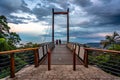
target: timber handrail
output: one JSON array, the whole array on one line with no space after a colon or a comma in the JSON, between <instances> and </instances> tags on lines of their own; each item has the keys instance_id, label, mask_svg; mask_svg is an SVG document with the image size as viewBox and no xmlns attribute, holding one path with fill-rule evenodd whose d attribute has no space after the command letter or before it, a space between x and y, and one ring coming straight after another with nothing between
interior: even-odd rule
<instances>
[{"instance_id":1,"label":"timber handrail","mask_svg":"<svg viewBox=\"0 0 120 80\"><path fill-rule=\"evenodd\" d=\"M36 50L40 48L38 47L34 48L32 48L20 49L15 50L5 51L0 52L0 54L9 54L17 52L27 51L32 50Z\"/></svg>"},{"instance_id":2,"label":"timber handrail","mask_svg":"<svg viewBox=\"0 0 120 80\"><path fill-rule=\"evenodd\" d=\"M101 49L93 48L84 48L84 49L89 51L93 51L106 52L115 53L120 54L120 51L110 50Z\"/></svg>"},{"instance_id":3,"label":"timber handrail","mask_svg":"<svg viewBox=\"0 0 120 80\"><path fill-rule=\"evenodd\" d=\"M120 54L120 51L110 50L101 49L93 48L84 48L85 50L85 61L84 59L85 63L85 67L88 67L88 51L96 51L103 52L107 52L116 54Z\"/></svg>"},{"instance_id":4,"label":"timber handrail","mask_svg":"<svg viewBox=\"0 0 120 80\"><path fill-rule=\"evenodd\" d=\"M9 54L10 56L10 77L13 78L15 77L15 60L14 55L16 52L20 52L33 50L34 52L34 57L35 67L38 67L39 65L39 61L38 63L39 59L39 57L38 53L39 55L38 51L39 47L35 47L37 48L33 48L19 49L15 50L7 51L0 52L0 56L2 54Z\"/></svg>"},{"instance_id":5,"label":"timber handrail","mask_svg":"<svg viewBox=\"0 0 120 80\"><path fill-rule=\"evenodd\" d=\"M95 51L104 52L108 53L106 52L116 54L120 54L120 51L112 50L101 49L95 48L88 48L83 44L71 42L67 43L69 44L73 44L70 46L68 46L69 48L72 47L71 49L75 49L76 51L76 46L79 46L79 49L77 53L79 54L77 54L79 57L80 48L81 46L84 47L85 53L84 51L84 56L83 63L85 67L88 67L88 51Z\"/></svg>"},{"instance_id":6,"label":"timber handrail","mask_svg":"<svg viewBox=\"0 0 120 80\"><path fill-rule=\"evenodd\" d=\"M0 52L0 55L7 54L10 55L10 77L13 78L15 77L15 58L14 57L16 52L17 53L17 52L24 52L24 51L35 51L33 52L34 53L34 64L35 64L35 67L38 67L39 66L39 49L40 49L40 47L46 46L46 51L48 47L47 46L50 46L51 47L50 45L51 45L51 43L43 43L40 47L36 47L36 48L17 49L18 50L2 51L2 52ZM54 47L54 46L51 46ZM47 46L46 45L47 45ZM44 52L43 52L44 53Z\"/></svg>"}]
</instances>

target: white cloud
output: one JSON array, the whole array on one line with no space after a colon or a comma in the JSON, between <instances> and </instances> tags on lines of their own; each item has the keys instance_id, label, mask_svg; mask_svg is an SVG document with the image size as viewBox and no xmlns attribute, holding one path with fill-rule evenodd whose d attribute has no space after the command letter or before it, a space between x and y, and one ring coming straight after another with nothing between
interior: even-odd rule
<instances>
[{"instance_id":1,"label":"white cloud","mask_svg":"<svg viewBox=\"0 0 120 80\"><path fill-rule=\"evenodd\" d=\"M97 37L105 37L107 35L112 35L112 33L110 32L104 32L100 33L95 33L90 35L86 35L86 37L92 38Z\"/></svg>"},{"instance_id":2,"label":"white cloud","mask_svg":"<svg viewBox=\"0 0 120 80\"><path fill-rule=\"evenodd\" d=\"M20 10L19 9L16 13L14 12L10 14L11 16L22 17L27 18L31 18L36 19L36 16L34 14L26 13Z\"/></svg>"},{"instance_id":3,"label":"white cloud","mask_svg":"<svg viewBox=\"0 0 120 80\"><path fill-rule=\"evenodd\" d=\"M46 34L46 30L47 30L49 26L43 24L48 24L45 22L35 22L37 23L32 22L31 23L25 24L19 24L9 23L8 25L10 26L11 30L9 31L20 33L25 33L30 34L36 36L44 34Z\"/></svg>"}]
</instances>

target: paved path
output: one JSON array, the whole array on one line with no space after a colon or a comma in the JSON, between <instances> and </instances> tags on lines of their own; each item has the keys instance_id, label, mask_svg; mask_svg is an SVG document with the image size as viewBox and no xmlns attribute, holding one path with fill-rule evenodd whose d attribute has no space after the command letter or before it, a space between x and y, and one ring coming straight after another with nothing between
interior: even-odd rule
<instances>
[{"instance_id":1,"label":"paved path","mask_svg":"<svg viewBox=\"0 0 120 80\"><path fill-rule=\"evenodd\" d=\"M57 64L68 65L72 65L73 63L73 55L71 51L65 46L67 45L56 45L54 50L53 51L51 55L51 64ZM76 59L77 57L76 62L77 64L81 64L80 60L79 60L77 56ZM41 64L47 64L48 59L46 57L46 60Z\"/></svg>"},{"instance_id":2,"label":"paved path","mask_svg":"<svg viewBox=\"0 0 120 80\"><path fill-rule=\"evenodd\" d=\"M50 71L47 70L47 65L40 65L39 67L35 68L34 67L33 65L25 68L24 68L17 73L16 72L16 77L13 79L7 78L3 80L120 80L120 77L116 77L109 74L105 72L98 68L91 66L88 67L90 68L85 68L85 67L81 65L77 65L77 70L75 71L71 70L73 69L72 66L73 65L52 65L52 70Z\"/></svg>"}]
</instances>

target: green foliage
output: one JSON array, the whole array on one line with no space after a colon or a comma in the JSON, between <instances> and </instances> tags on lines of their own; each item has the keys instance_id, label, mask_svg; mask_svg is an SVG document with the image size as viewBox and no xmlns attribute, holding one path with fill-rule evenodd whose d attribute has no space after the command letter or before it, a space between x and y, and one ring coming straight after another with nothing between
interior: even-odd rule
<instances>
[{"instance_id":1,"label":"green foliage","mask_svg":"<svg viewBox=\"0 0 120 80\"><path fill-rule=\"evenodd\" d=\"M4 38L0 38L0 51L11 50L12 48Z\"/></svg>"},{"instance_id":2,"label":"green foliage","mask_svg":"<svg viewBox=\"0 0 120 80\"><path fill-rule=\"evenodd\" d=\"M19 35L14 32L10 32L10 30L9 32L10 28L7 23L7 18L5 16L1 15L0 18L0 47L1 47L0 51L3 51L12 49L16 49L16 44L20 42L21 40L19 36Z\"/></svg>"},{"instance_id":3,"label":"green foliage","mask_svg":"<svg viewBox=\"0 0 120 80\"><path fill-rule=\"evenodd\" d=\"M99 65L100 65L109 61L110 59L110 55L109 54L99 53L96 55L89 55L89 60L90 64L98 63L96 64ZM91 52L91 54L92 54L92 53Z\"/></svg>"},{"instance_id":4,"label":"green foliage","mask_svg":"<svg viewBox=\"0 0 120 80\"><path fill-rule=\"evenodd\" d=\"M105 48L111 45L117 44L116 43L119 39L120 41L120 35L116 32L114 32L113 35L106 35L105 40L101 40L100 44L101 42L101 46L102 44L104 49ZM114 46L113 47L114 49Z\"/></svg>"},{"instance_id":5,"label":"green foliage","mask_svg":"<svg viewBox=\"0 0 120 80\"><path fill-rule=\"evenodd\" d=\"M19 36L19 35L14 32L10 32L10 28L7 23L7 18L5 16L1 15L0 18L0 51L5 51L9 50L16 49L16 44L18 44L21 40ZM10 66L9 68L9 61L7 61L6 62L6 58L9 60L9 59L8 55L0 55L0 63L1 61L0 68L0 78L2 78L8 75L9 75L10 69L9 70ZM19 62L20 65L24 65L26 63L23 61L18 57L15 57L15 58L18 64ZM7 62L8 64L6 64ZM7 65L8 67L6 67ZM3 68L4 67L6 68Z\"/></svg>"},{"instance_id":6,"label":"green foliage","mask_svg":"<svg viewBox=\"0 0 120 80\"><path fill-rule=\"evenodd\" d=\"M10 67L6 68L3 68L1 72L0 73L0 79L5 77L9 75L10 73Z\"/></svg>"},{"instance_id":7,"label":"green foliage","mask_svg":"<svg viewBox=\"0 0 120 80\"><path fill-rule=\"evenodd\" d=\"M20 48L30 48L39 47L40 45L36 43L29 42L24 45L22 43Z\"/></svg>"},{"instance_id":8,"label":"green foliage","mask_svg":"<svg viewBox=\"0 0 120 80\"><path fill-rule=\"evenodd\" d=\"M115 50L120 51L120 44L113 44L107 49L111 50Z\"/></svg>"}]
</instances>

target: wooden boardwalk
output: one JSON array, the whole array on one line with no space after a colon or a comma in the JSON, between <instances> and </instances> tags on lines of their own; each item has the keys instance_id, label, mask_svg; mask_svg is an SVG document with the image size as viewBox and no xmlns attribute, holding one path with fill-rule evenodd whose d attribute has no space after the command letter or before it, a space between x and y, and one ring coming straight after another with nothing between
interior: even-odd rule
<instances>
[{"instance_id":1,"label":"wooden boardwalk","mask_svg":"<svg viewBox=\"0 0 120 80\"><path fill-rule=\"evenodd\" d=\"M53 51L51 55L51 64L54 65L58 64L57 65L59 64L60 65L72 65L73 63L73 55L72 51L69 50L66 46L67 45L56 45L54 50ZM44 64L49 64L47 63L48 61L48 57L46 57L46 59L41 63ZM81 64L80 59L79 61L78 57L76 57L76 64L79 64L77 65Z\"/></svg>"}]
</instances>

